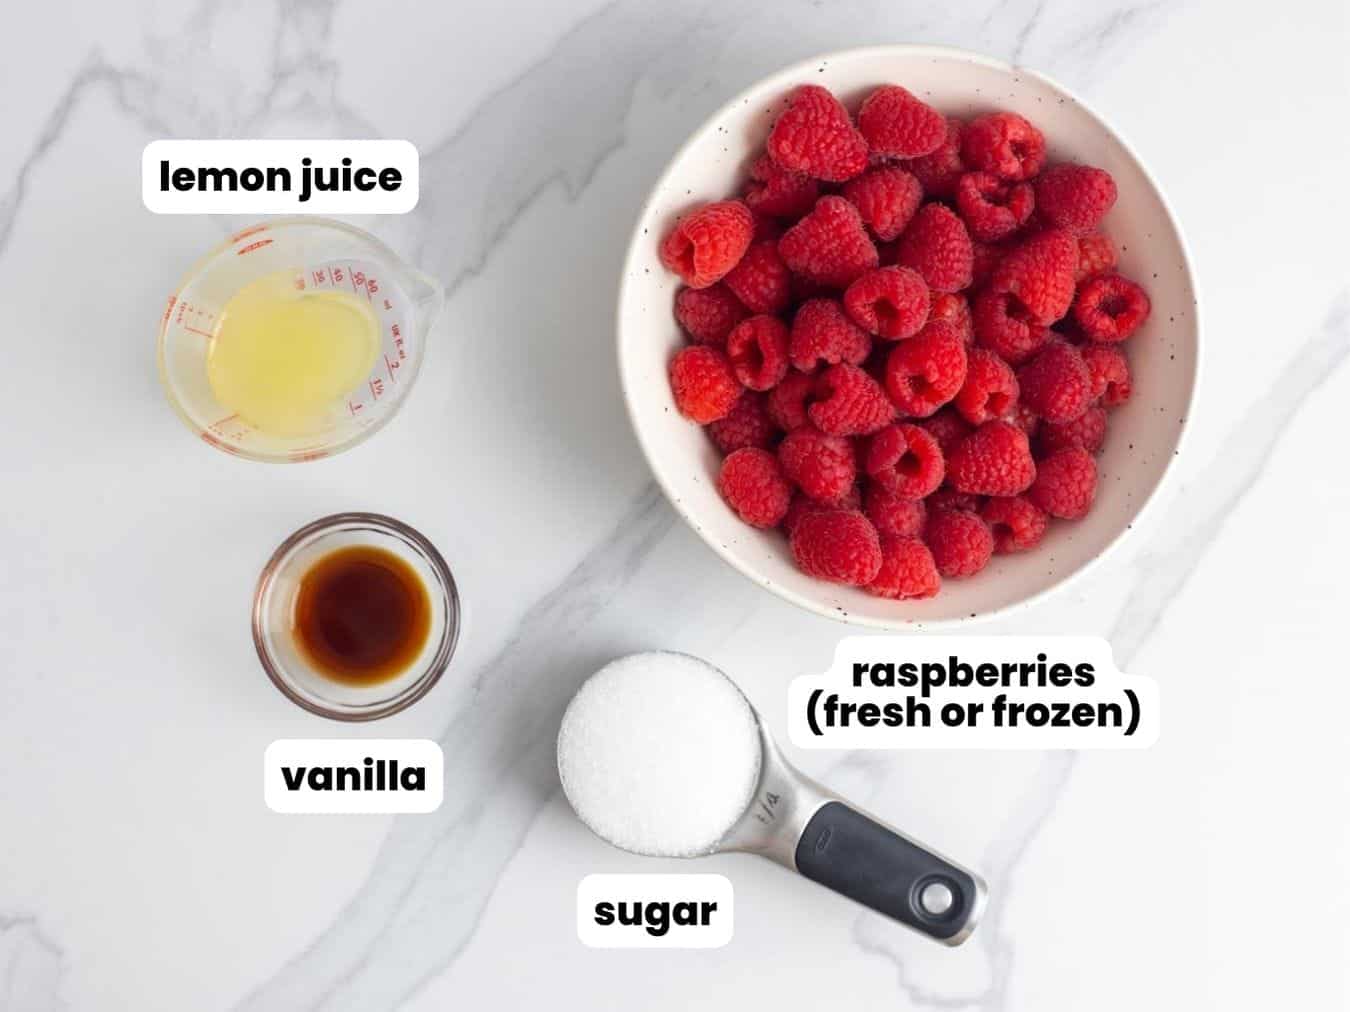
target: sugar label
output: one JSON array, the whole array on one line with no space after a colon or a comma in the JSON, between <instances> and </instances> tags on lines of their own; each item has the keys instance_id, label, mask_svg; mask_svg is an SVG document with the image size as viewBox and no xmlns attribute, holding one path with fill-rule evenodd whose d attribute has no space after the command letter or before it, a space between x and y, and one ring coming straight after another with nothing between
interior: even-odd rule
<instances>
[{"instance_id":1,"label":"sugar label","mask_svg":"<svg viewBox=\"0 0 1350 1012\"><path fill-rule=\"evenodd\" d=\"M734 928L734 901L732 885L724 876L712 874L592 874L582 879L577 888L577 934L582 943L593 948L664 948L699 949L723 947L731 940Z\"/></svg>"}]
</instances>

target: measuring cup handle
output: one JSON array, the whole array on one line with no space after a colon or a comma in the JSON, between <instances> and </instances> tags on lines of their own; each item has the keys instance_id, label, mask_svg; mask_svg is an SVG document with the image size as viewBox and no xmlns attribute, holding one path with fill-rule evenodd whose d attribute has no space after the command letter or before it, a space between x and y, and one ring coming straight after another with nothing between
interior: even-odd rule
<instances>
[{"instance_id":1,"label":"measuring cup handle","mask_svg":"<svg viewBox=\"0 0 1350 1012\"><path fill-rule=\"evenodd\" d=\"M949 945L959 945L972 932L985 904L985 888L983 880L839 801L830 801L814 813L798 841L795 853L796 868L802 875Z\"/></svg>"}]
</instances>

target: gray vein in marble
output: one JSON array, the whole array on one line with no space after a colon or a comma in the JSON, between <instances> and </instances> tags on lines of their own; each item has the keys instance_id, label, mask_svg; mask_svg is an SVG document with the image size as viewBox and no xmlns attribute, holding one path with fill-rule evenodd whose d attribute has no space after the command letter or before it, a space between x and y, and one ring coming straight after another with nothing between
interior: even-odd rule
<instances>
[{"instance_id":1,"label":"gray vein in marble","mask_svg":"<svg viewBox=\"0 0 1350 1012\"><path fill-rule=\"evenodd\" d=\"M0 917L0 1012L58 1012L68 1007L60 992L64 961L64 951L44 934L33 917Z\"/></svg>"}]
</instances>

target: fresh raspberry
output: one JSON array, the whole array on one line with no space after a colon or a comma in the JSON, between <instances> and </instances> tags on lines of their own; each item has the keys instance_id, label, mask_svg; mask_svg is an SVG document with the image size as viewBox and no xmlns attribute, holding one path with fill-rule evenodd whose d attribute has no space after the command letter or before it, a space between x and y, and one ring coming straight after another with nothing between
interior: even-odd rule
<instances>
[{"instance_id":1,"label":"fresh raspberry","mask_svg":"<svg viewBox=\"0 0 1350 1012\"><path fill-rule=\"evenodd\" d=\"M1104 441L1107 425L1107 414L1102 408L1094 406L1089 408L1078 418L1068 422L1060 423L1045 422L1039 427L1036 437L1036 454L1038 458L1044 458L1064 448L1079 447L1093 454L1099 450Z\"/></svg>"},{"instance_id":2,"label":"fresh raspberry","mask_svg":"<svg viewBox=\"0 0 1350 1012\"><path fill-rule=\"evenodd\" d=\"M895 415L895 410L881 386L869 375L856 365L841 363L826 368L817 381L808 410L809 419L819 430L827 434L844 436L865 435L875 432L888 424Z\"/></svg>"},{"instance_id":3,"label":"fresh raspberry","mask_svg":"<svg viewBox=\"0 0 1350 1012\"><path fill-rule=\"evenodd\" d=\"M970 237L963 222L953 211L941 204L929 203L920 208L900 239L897 251L897 263L918 271L932 289L945 292L957 292L969 286L972 278L973 252Z\"/></svg>"},{"instance_id":4,"label":"fresh raspberry","mask_svg":"<svg viewBox=\"0 0 1350 1012\"><path fill-rule=\"evenodd\" d=\"M866 443L863 461L864 470L876 485L901 498L921 499L935 491L942 483L945 472L944 456L938 442L930 433L914 424L902 423L883 428Z\"/></svg>"},{"instance_id":5,"label":"fresh raspberry","mask_svg":"<svg viewBox=\"0 0 1350 1012\"><path fill-rule=\"evenodd\" d=\"M926 321L930 311L930 294L923 278L916 272L904 267L884 267L867 272L851 283L844 293L843 303L848 316L863 329L888 341L906 339L918 333Z\"/></svg>"},{"instance_id":6,"label":"fresh raspberry","mask_svg":"<svg viewBox=\"0 0 1350 1012\"><path fill-rule=\"evenodd\" d=\"M974 348L969 351L966 380L954 401L954 407L967 422L978 425L996 418L1006 418L1015 408L1019 394L1019 388L1012 367L998 355L984 348Z\"/></svg>"},{"instance_id":7,"label":"fresh raspberry","mask_svg":"<svg viewBox=\"0 0 1350 1012\"><path fill-rule=\"evenodd\" d=\"M883 561L878 533L860 512L846 510L827 510L807 513L797 521L790 537L790 547L798 568L808 575L824 580L856 586L866 586L877 574Z\"/></svg>"},{"instance_id":8,"label":"fresh raspberry","mask_svg":"<svg viewBox=\"0 0 1350 1012\"><path fill-rule=\"evenodd\" d=\"M694 342L724 347L728 333L749 314L747 310L725 285L718 283L704 289L681 287L675 298L675 314L677 321Z\"/></svg>"},{"instance_id":9,"label":"fresh raspberry","mask_svg":"<svg viewBox=\"0 0 1350 1012\"><path fill-rule=\"evenodd\" d=\"M791 295L791 277L777 250L777 241L765 240L752 244L740 261L725 277L723 282L745 307L754 313L776 314L787 306Z\"/></svg>"},{"instance_id":10,"label":"fresh raspberry","mask_svg":"<svg viewBox=\"0 0 1350 1012\"><path fill-rule=\"evenodd\" d=\"M809 176L787 170L778 165L767 155L762 155L752 166L750 172L751 180L747 185L744 201L751 210L770 217L795 219L808 212L814 204L819 194L819 183Z\"/></svg>"},{"instance_id":11,"label":"fresh raspberry","mask_svg":"<svg viewBox=\"0 0 1350 1012\"><path fill-rule=\"evenodd\" d=\"M1035 436L1041 424L1041 419L1024 403L1020 399L1015 408L1011 420L1026 433L1029 439Z\"/></svg>"},{"instance_id":12,"label":"fresh raspberry","mask_svg":"<svg viewBox=\"0 0 1350 1012\"><path fill-rule=\"evenodd\" d=\"M807 425L789 432L778 447L779 460L787 477L807 495L820 502L829 503L838 502L852 489L856 476L856 464L853 446L845 437L825 435Z\"/></svg>"},{"instance_id":13,"label":"fresh raspberry","mask_svg":"<svg viewBox=\"0 0 1350 1012\"><path fill-rule=\"evenodd\" d=\"M864 497L864 512L880 535L898 537L916 537L921 534L926 516L926 508L922 499L901 498L880 483L871 482Z\"/></svg>"},{"instance_id":14,"label":"fresh raspberry","mask_svg":"<svg viewBox=\"0 0 1350 1012\"><path fill-rule=\"evenodd\" d=\"M935 292L930 292L931 300L929 318L951 323L963 339L968 345L974 338L973 321L969 303L962 294Z\"/></svg>"},{"instance_id":15,"label":"fresh raspberry","mask_svg":"<svg viewBox=\"0 0 1350 1012\"><path fill-rule=\"evenodd\" d=\"M752 211L754 226L752 242L758 242L766 240L772 240L776 242L781 237L785 230L785 226L782 221L757 211Z\"/></svg>"},{"instance_id":16,"label":"fresh raspberry","mask_svg":"<svg viewBox=\"0 0 1350 1012\"><path fill-rule=\"evenodd\" d=\"M938 571L943 577L953 578L974 575L988 564L993 552L993 537L986 523L975 513L957 509L942 509L934 511L930 510L923 537L932 554Z\"/></svg>"},{"instance_id":17,"label":"fresh raspberry","mask_svg":"<svg viewBox=\"0 0 1350 1012\"><path fill-rule=\"evenodd\" d=\"M996 242L1011 235L1027 221L1035 204L1035 195L1030 184L1023 182L1011 183L989 172L968 172L960 178L956 191L956 205L972 239L986 243Z\"/></svg>"},{"instance_id":18,"label":"fresh raspberry","mask_svg":"<svg viewBox=\"0 0 1350 1012\"><path fill-rule=\"evenodd\" d=\"M1043 420L1054 423L1068 422L1080 416L1092 404L1092 386L1089 371L1077 349L1064 341L1050 341L1036 356L1018 370L1017 375L1022 400Z\"/></svg>"},{"instance_id":19,"label":"fresh raspberry","mask_svg":"<svg viewBox=\"0 0 1350 1012\"><path fill-rule=\"evenodd\" d=\"M932 153L942 146L947 134L947 125L943 116L902 87L895 85L884 85L874 90L863 102L858 113L858 128L874 154L897 159L918 158Z\"/></svg>"},{"instance_id":20,"label":"fresh raspberry","mask_svg":"<svg viewBox=\"0 0 1350 1012\"><path fill-rule=\"evenodd\" d=\"M910 173L897 167L884 166L872 169L845 184L842 193L858 210L863 221L877 239L888 242L897 238L909 223L922 201L923 190L917 178Z\"/></svg>"},{"instance_id":21,"label":"fresh raspberry","mask_svg":"<svg viewBox=\"0 0 1350 1012\"><path fill-rule=\"evenodd\" d=\"M953 194L959 177L966 169L961 159L961 139L964 129L962 121L949 117L945 123L945 136L939 147L929 154L905 162L903 166L918 179L925 193L931 197L948 197Z\"/></svg>"},{"instance_id":22,"label":"fresh raspberry","mask_svg":"<svg viewBox=\"0 0 1350 1012\"><path fill-rule=\"evenodd\" d=\"M1007 180L1018 181L1030 179L1039 172L1045 157L1045 143L1043 135L1023 117L1013 113L1000 112L979 116L968 124L962 134L962 159L968 168L993 173Z\"/></svg>"},{"instance_id":23,"label":"fresh raspberry","mask_svg":"<svg viewBox=\"0 0 1350 1012\"><path fill-rule=\"evenodd\" d=\"M899 537L883 534L880 538L882 563L875 577L864 589L870 594L884 598L901 600L931 598L940 591L941 581L930 549L917 537Z\"/></svg>"},{"instance_id":24,"label":"fresh raspberry","mask_svg":"<svg viewBox=\"0 0 1350 1012\"><path fill-rule=\"evenodd\" d=\"M1133 334L1148 317L1151 306L1147 293L1136 283L1117 274L1110 274L1089 279L1081 287L1073 304L1074 318L1084 335L1094 340L1112 342L1124 340Z\"/></svg>"},{"instance_id":25,"label":"fresh raspberry","mask_svg":"<svg viewBox=\"0 0 1350 1012\"><path fill-rule=\"evenodd\" d=\"M858 365L866 359L871 349L871 342L867 334L847 317L839 302L833 299L817 298L803 303L798 309L793 319L789 341L789 356L793 367L804 372L811 371L822 361L831 364L843 362Z\"/></svg>"},{"instance_id":26,"label":"fresh raspberry","mask_svg":"<svg viewBox=\"0 0 1350 1012\"><path fill-rule=\"evenodd\" d=\"M765 395L746 390L725 417L709 424L707 430L715 445L726 455L746 447L766 449L770 446L778 430L767 414L765 403Z\"/></svg>"},{"instance_id":27,"label":"fresh raspberry","mask_svg":"<svg viewBox=\"0 0 1350 1012\"><path fill-rule=\"evenodd\" d=\"M1024 492L1035 478L1036 471L1027 436L1016 424L1002 420L993 420L983 424L955 447L948 461L947 481L958 491L979 495L1010 496Z\"/></svg>"},{"instance_id":28,"label":"fresh raspberry","mask_svg":"<svg viewBox=\"0 0 1350 1012\"><path fill-rule=\"evenodd\" d=\"M878 254L855 207L842 197L831 195L820 198L812 211L805 216L787 231L779 242L779 253L793 272L815 282L834 288L844 288L859 276L878 265Z\"/></svg>"},{"instance_id":29,"label":"fresh raspberry","mask_svg":"<svg viewBox=\"0 0 1350 1012\"><path fill-rule=\"evenodd\" d=\"M1108 172L1095 167L1070 163L1049 166L1035 181L1035 203L1043 220L1052 227L1065 229L1076 234L1092 232L1115 203L1117 193L1116 183Z\"/></svg>"},{"instance_id":30,"label":"fresh raspberry","mask_svg":"<svg viewBox=\"0 0 1350 1012\"><path fill-rule=\"evenodd\" d=\"M792 497L792 487L786 479L774 454L764 449L746 447L733 452L723 460L717 482L718 491L741 520L754 527L765 528L777 526L786 514Z\"/></svg>"},{"instance_id":31,"label":"fresh raspberry","mask_svg":"<svg viewBox=\"0 0 1350 1012\"><path fill-rule=\"evenodd\" d=\"M786 376L788 369L788 328L781 320L769 315L757 315L744 320L732 330L727 339L726 352L737 380L750 390L763 391L773 388Z\"/></svg>"},{"instance_id":32,"label":"fresh raspberry","mask_svg":"<svg viewBox=\"0 0 1350 1012\"><path fill-rule=\"evenodd\" d=\"M1095 460L1088 451L1075 446L1057 451L1039 462L1036 479L1026 495L1035 505L1051 516L1066 519L1076 519L1086 514L1091 506L1096 493L1097 477Z\"/></svg>"},{"instance_id":33,"label":"fresh raspberry","mask_svg":"<svg viewBox=\"0 0 1350 1012\"><path fill-rule=\"evenodd\" d=\"M820 503L799 491L794 494L787 513L780 524L781 529L790 536L800 518L808 513L842 509L847 510L859 510L861 506L861 494L856 484L837 503Z\"/></svg>"},{"instance_id":34,"label":"fresh raspberry","mask_svg":"<svg viewBox=\"0 0 1350 1012\"><path fill-rule=\"evenodd\" d=\"M981 517L990 527L996 554L1007 554L1034 548L1042 539L1048 524L1048 516L1023 496L989 498L979 511Z\"/></svg>"},{"instance_id":35,"label":"fresh raspberry","mask_svg":"<svg viewBox=\"0 0 1350 1012\"><path fill-rule=\"evenodd\" d=\"M1078 265L1075 275L1075 282L1080 282L1087 278L1115 271L1118 262L1116 251L1109 237L1100 233L1092 233L1078 237L1079 256Z\"/></svg>"},{"instance_id":36,"label":"fresh raspberry","mask_svg":"<svg viewBox=\"0 0 1350 1012\"><path fill-rule=\"evenodd\" d=\"M725 276L739 261L749 247L754 227L753 217L744 203L733 200L708 204L682 217L661 243L659 254L662 264L680 276L689 288L700 289L709 287Z\"/></svg>"},{"instance_id":37,"label":"fresh raspberry","mask_svg":"<svg viewBox=\"0 0 1350 1012\"><path fill-rule=\"evenodd\" d=\"M929 496L925 501L925 505L930 513L935 510L953 510L978 513L982 507L986 497L958 491L950 486L943 486Z\"/></svg>"},{"instance_id":38,"label":"fresh raspberry","mask_svg":"<svg viewBox=\"0 0 1350 1012\"><path fill-rule=\"evenodd\" d=\"M1024 241L1002 258L991 277L990 288L994 291L1011 295L1028 321L1048 326L1064 316L1074 300L1074 276L1078 260L1078 246L1073 236L1062 230L1049 230L1037 234Z\"/></svg>"},{"instance_id":39,"label":"fresh raspberry","mask_svg":"<svg viewBox=\"0 0 1350 1012\"><path fill-rule=\"evenodd\" d=\"M787 107L779 116L771 129L767 142L767 152L778 166L818 179L837 182L848 180L864 171L868 163L868 145L862 134L855 128L842 104L826 89L817 85L801 85L789 97Z\"/></svg>"},{"instance_id":40,"label":"fresh raspberry","mask_svg":"<svg viewBox=\"0 0 1350 1012\"><path fill-rule=\"evenodd\" d=\"M986 284L992 276L997 266L1011 248L1006 244L995 244L973 241L972 286L980 287Z\"/></svg>"},{"instance_id":41,"label":"fresh raspberry","mask_svg":"<svg viewBox=\"0 0 1350 1012\"><path fill-rule=\"evenodd\" d=\"M1132 381L1128 361L1120 349L1112 345L1088 342L1078 348L1088 369L1091 380L1093 397L1104 407L1116 407L1128 402L1132 392Z\"/></svg>"},{"instance_id":42,"label":"fresh raspberry","mask_svg":"<svg viewBox=\"0 0 1350 1012\"><path fill-rule=\"evenodd\" d=\"M1011 364L1016 365L1026 360L1044 345L1050 334L1048 328L1026 318L1026 312L1011 294L985 289L976 298L972 313L976 344L992 351Z\"/></svg>"},{"instance_id":43,"label":"fresh raspberry","mask_svg":"<svg viewBox=\"0 0 1350 1012\"><path fill-rule=\"evenodd\" d=\"M684 348L675 355L669 366L669 376L676 405L681 414L700 424L708 424L724 417L733 409L743 389L733 372L730 362L722 351L707 345L693 345Z\"/></svg>"},{"instance_id":44,"label":"fresh raspberry","mask_svg":"<svg viewBox=\"0 0 1350 1012\"><path fill-rule=\"evenodd\" d=\"M791 432L807 424L807 400L813 393L817 377L813 374L791 372L767 395L766 412L771 421L782 431Z\"/></svg>"},{"instance_id":45,"label":"fresh raspberry","mask_svg":"<svg viewBox=\"0 0 1350 1012\"><path fill-rule=\"evenodd\" d=\"M939 411L930 417L915 423L925 430L937 440L944 456L948 456L958 442L966 437L974 429L951 406Z\"/></svg>"},{"instance_id":46,"label":"fresh raspberry","mask_svg":"<svg viewBox=\"0 0 1350 1012\"><path fill-rule=\"evenodd\" d=\"M930 321L915 338L898 343L886 360L884 377L886 389L893 403L904 414L915 417L927 417L956 396L965 381L967 358L965 343L952 325L942 321Z\"/></svg>"}]
</instances>

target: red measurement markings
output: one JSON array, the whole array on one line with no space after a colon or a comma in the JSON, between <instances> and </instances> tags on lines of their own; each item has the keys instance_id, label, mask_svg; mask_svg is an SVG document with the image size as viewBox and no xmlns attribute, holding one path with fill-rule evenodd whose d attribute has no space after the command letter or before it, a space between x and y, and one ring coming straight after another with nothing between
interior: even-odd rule
<instances>
[{"instance_id":1,"label":"red measurement markings","mask_svg":"<svg viewBox=\"0 0 1350 1012\"><path fill-rule=\"evenodd\" d=\"M270 238L257 241L241 248L236 251L237 255L244 255L270 244L274 241Z\"/></svg>"},{"instance_id":2,"label":"red measurement markings","mask_svg":"<svg viewBox=\"0 0 1350 1012\"><path fill-rule=\"evenodd\" d=\"M397 382L397 378L396 371L400 368L401 363L395 360L391 360L388 355L383 355L384 359L391 382Z\"/></svg>"},{"instance_id":3,"label":"red measurement markings","mask_svg":"<svg viewBox=\"0 0 1350 1012\"><path fill-rule=\"evenodd\" d=\"M209 429L223 432L222 426L238 418L238 412L231 414L211 423L208 427Z\"/></svg>"},{"instance_id":4,"label":"red measurement markings","mask_svg":"<svg viewBox=\"0 0 1350 1012\"><path fill-rule=\"evenodd\" d=\"M399 323L394 323L391 327L391 336L399 357L400 361L405 360L407 356L404 338L401 333L401 329Z\"/></svg>"},{"instance_id":5,"label":"red measurement markings","mask_svg":"<svg viewBox=\"0 0 1350 1012\"><path fill-rule=\"evenodd\" d=\"M270 226L264 225L257 225L246 229L237 233L231 237L231 242L236 242L251 235L257 234L266 230Z\"/></svg>"},{"instance_id":6,"label":"red measurement markings","mask_svg":"<svg viewBox=\"0 0 1350 1012\"><path fill-rule=\"evenodd\" d=\"M327 451L320 448L311 448L307 449L299 449L291 451L288 456L292 461L301 462L316 460L327 456Z\"/></svg>"},{"instance_id":7,"label":"red measurement markings","mask_svg":"<svg viewBox=\"0 0 1350 1012\"><path fill-rule=\"evenodd\" d=\"M353 402L349 400L348 405L350 413L354 416L358 415L359 412L363 410L364 406L363 402Z\"/></svg>"},{"instance_id":8,"label":"red measurement markings","mask_svg":"<svg viewBox=\"0 0 1350 1012\"><path fill-rule=\"evenodd\" d=\"M222 450L233 455L239 455L240 451L235 447L228 443L223 441L207 431L201 431L201 438L210 445Z\"/></svg>"},{"instance_id":9,"label":"red measurement markings","mask_svg":"<svg viewBox=\"0 0 1350 1012\"><path fill-rule=\"evenodd\" d=\"M168 322L172 314L175 305L177 301L177 295L172 295L168 297L166 308L162 320L162 326Z\"/></svg>"},{"instance_id":10,"label":"red measurement markings","mask_svg":"<svg viewBox=\"0 0 1350 1012\"><path fill-rule=\"evenodd\" d=\"M371 391L373 398L377 400L382 396L384 388L382 379L376 377L368 380L368 385Z\"/></svg>"}]
</instances>

